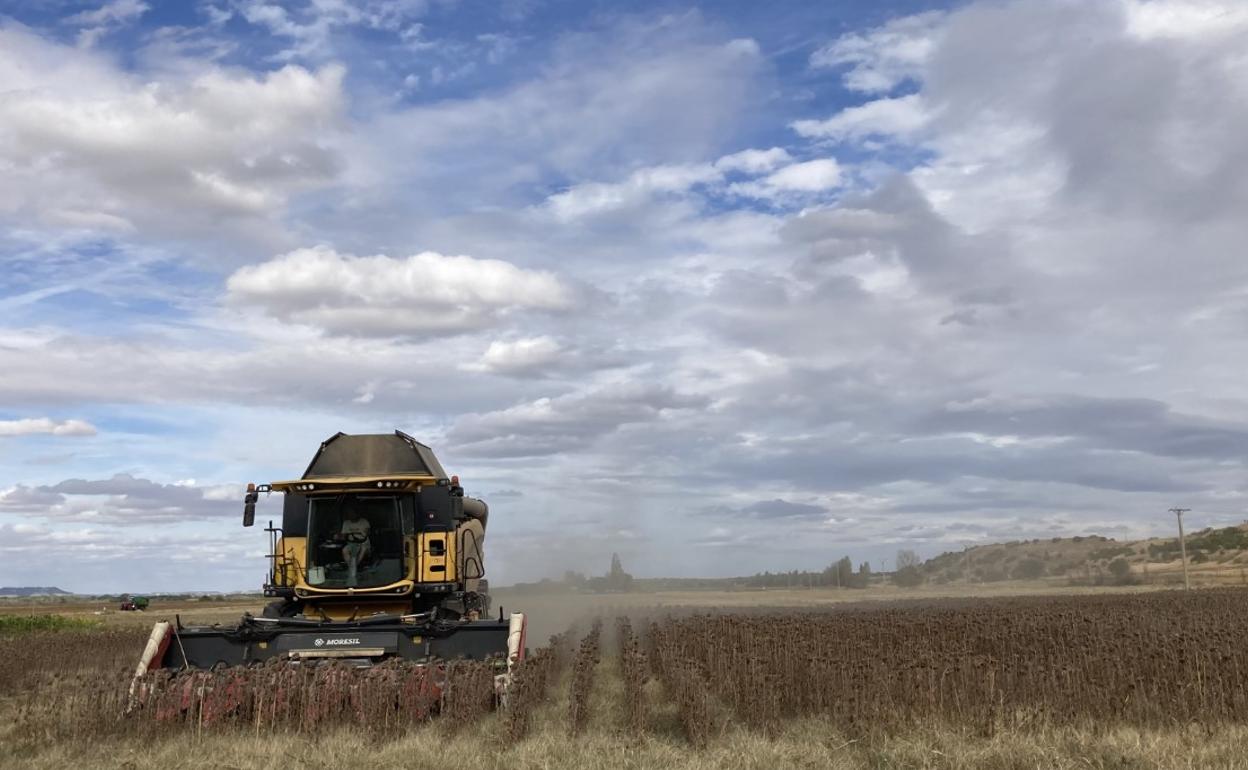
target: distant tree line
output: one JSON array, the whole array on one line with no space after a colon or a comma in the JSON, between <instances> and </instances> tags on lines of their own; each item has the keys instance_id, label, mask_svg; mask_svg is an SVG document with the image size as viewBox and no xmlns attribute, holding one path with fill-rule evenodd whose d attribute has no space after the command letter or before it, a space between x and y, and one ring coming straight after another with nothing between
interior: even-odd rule
<instances>
[{"instance_id":1,"label":"distant tree line","mask_svg":"<svg viewBox=\"0 0 1248 770\"><path fill-rule=\"evenodd\" d=\"M846 556L819 571L805 571L795 570L784 572L763 572L735 581L749 588L788 588L811 587L853 588L865 588L872 579L872 571L868 562L861 562L856 570L850 558Z\"/></svg>"},{"instance_id":2,"label":"distant tree line","mask_svg":"<svg viewBox=\"0 0 1248 770\"><path fill-rule=\"evenodd\" d=\"M588 577L577 571L569 570L564 573L563 584L572 590L599 593L615 593L628 592L634 590L634 579L632 575L624 570L619 556L613 552L609 570L605 575L601 576Z\"/></svg>"}]
</instances>

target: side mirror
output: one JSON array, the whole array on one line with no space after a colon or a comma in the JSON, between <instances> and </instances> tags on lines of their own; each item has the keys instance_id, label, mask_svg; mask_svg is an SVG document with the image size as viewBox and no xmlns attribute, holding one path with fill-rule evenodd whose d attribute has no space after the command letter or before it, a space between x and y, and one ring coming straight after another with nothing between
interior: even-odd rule
<instances>
[{"instance_id":1,"label":"side mirror","mask_svg":"<svg viewBox=\"0 0 1248 770\"><path fill-rule=\"evenodd\" d=\"M244 503L243 526L248 527L253 526L255 517L255 507L258 500L258 493L254 483L249 483L247 487L247 492L245 496Z\"/></svg>"}]
</instances>

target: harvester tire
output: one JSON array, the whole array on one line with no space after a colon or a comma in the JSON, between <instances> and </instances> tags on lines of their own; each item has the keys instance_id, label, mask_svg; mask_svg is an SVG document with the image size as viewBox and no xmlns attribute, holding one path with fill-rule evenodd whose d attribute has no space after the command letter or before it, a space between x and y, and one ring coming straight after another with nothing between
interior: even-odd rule
<instances>
[{"instance_id":1,"label":"harvester tire","mask_svg":"<svg viewBox=\"0 0 1248 770\"><path fill-rule=\"evenodd\" d=\"M283 599L268 603L262 612L262 617L273 619L288 618L301 614L302 610L302 604L298 602L294 602Z\"/></svg>"}]
</instances>

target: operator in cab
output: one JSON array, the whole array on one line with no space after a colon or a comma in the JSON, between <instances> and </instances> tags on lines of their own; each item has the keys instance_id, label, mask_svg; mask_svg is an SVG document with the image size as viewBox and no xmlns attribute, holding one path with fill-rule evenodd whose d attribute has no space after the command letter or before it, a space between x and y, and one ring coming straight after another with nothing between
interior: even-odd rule
<instances>
[{"instance_id":1,"label":"operator in cab","mask_svg":"<svg viewBox=\"0 0 1248 770\"><path fill-rule=\"evenodd\" d=\"M370 551L369 535L370 531L370 523L359 510L350 509L344 514L344 519L336 539L344 542L342 553L348 569L347 582L348 586L354 587L357 582L357 572L360 562L367 557Z\"/></svg>"}]
</instances>

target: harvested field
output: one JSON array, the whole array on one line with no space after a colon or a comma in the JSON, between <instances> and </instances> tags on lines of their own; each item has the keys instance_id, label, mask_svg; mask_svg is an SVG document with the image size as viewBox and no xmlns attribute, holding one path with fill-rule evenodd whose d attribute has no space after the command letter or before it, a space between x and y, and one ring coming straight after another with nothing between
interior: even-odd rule
<instances>
[{"instance_id":1,"label":"harvested field","mask_svg":"<svg viewBox=\"0 0 1248 770\"><path fill-rule=\"evenodd\" d=\"M153 676L153 698L127 716L127 673L143 636L129 629L37 631L0 638L0 753L14 767L54 767L122 756L131 768L157 767L187 747L178 764L199 767L268 767L290 757L311 768L437 757L441 746L475 767L716 767L720 766L903 767L1248 767L1237 747L1248 734L1248 655L1240 642L1248 628L1248 590L1120 595L874 603L813 610L637 610L626 615L588 616L535 650L520 668L506 704L494 704L491 672L476 664L448 665L446 695L434 702L420 685L427 673L401 662L361 671L332 665L300 670L269 665L252 669Z\"/></svg>"}]
</instances>

